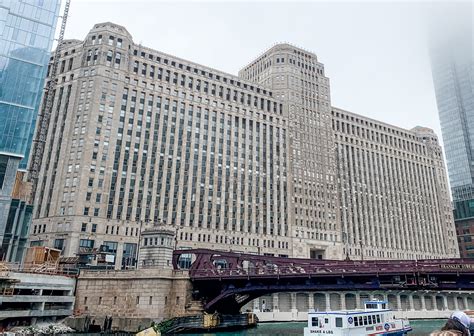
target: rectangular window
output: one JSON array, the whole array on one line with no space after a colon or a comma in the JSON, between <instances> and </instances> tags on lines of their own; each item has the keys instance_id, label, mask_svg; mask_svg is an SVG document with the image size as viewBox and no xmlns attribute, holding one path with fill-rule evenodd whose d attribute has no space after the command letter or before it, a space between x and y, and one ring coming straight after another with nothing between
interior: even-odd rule
<instances>
[{"instance_id":1,"label":"rectangular window","mask_svg":"<svg viewBox=\"0 0 474 336\"><path fill-rule=\"evenodd\" d=\"M64 239L55 239L54 244L54 248L57 249L58 249L62 251L64 247Z\"/></svg>"},{"instance_id":2,"label":"rectangular window","mask_svg":"<svg viewBox=\"0 0 474 336\"><path fill-rule=\"evenodd\" d=\"M81 232L86 232L87 230L87 223L82 223L81 230Z\"/></svg>"},{"instance_id":3,"label":"rectangular window","mask_svg":"<svg viewBox=\"0 0 474 336\"><path fill-rule=\"evenodd\" d=\"M342 318L340 317L336 317L335 320L335 326L340 328L344 325L342 323Z\"/></svg>"},{"instance_id":4,"label":"rectangular window","mask_svg":"<svg viewBox=\"0 0 474 336\"><path fill-rule=\"evenodd\" d=\"M94 240L86 239L80 239L80 247L87 248L93 248L94 246L94 242L95 242Z\"/></svg>"}]
</instances>

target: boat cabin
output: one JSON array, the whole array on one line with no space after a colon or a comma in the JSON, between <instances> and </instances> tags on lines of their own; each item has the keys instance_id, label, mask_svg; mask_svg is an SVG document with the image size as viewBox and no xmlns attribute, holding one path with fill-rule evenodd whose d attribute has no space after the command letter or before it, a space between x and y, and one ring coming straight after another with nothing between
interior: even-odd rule
<instances>
[{"instance_id":1,"label":"boat cabin","mask_svg":"<svg viewBox=\"0 0 474 336\"><path fill-rule=\"evenodd\" d=\"M368 327L387 322L389 320L388 315L389 311L388 306L386 301L368 301L364 303L364 310L345 311L325 312L309 312L310 320L310 327L317 327L326 329L339 328Z\"/></svg>"}]
</instances>

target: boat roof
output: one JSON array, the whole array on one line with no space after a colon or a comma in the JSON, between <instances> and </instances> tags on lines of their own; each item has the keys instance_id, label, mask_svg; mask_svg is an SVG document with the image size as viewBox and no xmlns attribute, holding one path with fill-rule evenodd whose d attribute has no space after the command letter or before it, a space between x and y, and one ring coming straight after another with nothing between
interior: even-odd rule
<instances>
[{"instance_id":1,"label":"boat roof","mask_svg":"<svg viewBox=\"0 0 474 336\"><path fill-rule=\"evenodd\" d=\"M390 309L374 310L376 309L372 310L358 310L336 311L320 312L312 311L308 312L308 315L345 315L343 316L351 315L355 315L370 314L391 311Z\"/></svg>"}]
</instances>

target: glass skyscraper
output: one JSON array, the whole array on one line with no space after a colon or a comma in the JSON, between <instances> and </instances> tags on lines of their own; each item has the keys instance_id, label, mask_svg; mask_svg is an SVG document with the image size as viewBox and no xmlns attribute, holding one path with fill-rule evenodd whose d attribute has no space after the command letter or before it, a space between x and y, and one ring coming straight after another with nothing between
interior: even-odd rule
<instances>
[{"instance_id":1,"label":"glass skyscraper","mask_svg":"<svg viewBox=\"0 0 474 336\"><path fill-rule=\"evenodd\" d=\"M23 158L20 164L20 168L26 168L38 109L40 102L56 25L61 0L1 0L0 5L0 140L0 153L17 156Z\"/></svg>"},{"instance_id":2,"label":"glass skyscraper","mask_svg":"<svg viewBox=\"0 0 474 336\"><path fill-rule=\"evenodd\" d=\"M454 207L454 215L459 246L461 257L474 258L474 90L473 19L472 15L474 7L473 3L458 3L454 6L438 5L439 14L437 22L432 26L431 47L430 53L431 57L433 79L443 138Z\"/></svg>"},{"instance_id":3,"label":"glass skyscraper","mask_svg":"<svg viewBox=\"0 0 474 336\"><path fill-rule=\"evenodd\" d=\"M46 75L60 7L60 0L0 0L0 244L3 240L8 220L14 187L18 169L23 170L27 168L29 154Z\"/></svg>"},{"instance_id":4,"label":"glass skyscraper","mask_svg":"<svg viewBox=\"0 0 474 336\"><path fill-rule=\"evenodd\" d=\"M433 39L431 50L432 71L438 109L442 132L455 211L456 218L474 217L474 100L473 49L472 16L458 15L456 21L451 22L451 26L445 25L440 25Z\"/></svg>"}]
</instances>

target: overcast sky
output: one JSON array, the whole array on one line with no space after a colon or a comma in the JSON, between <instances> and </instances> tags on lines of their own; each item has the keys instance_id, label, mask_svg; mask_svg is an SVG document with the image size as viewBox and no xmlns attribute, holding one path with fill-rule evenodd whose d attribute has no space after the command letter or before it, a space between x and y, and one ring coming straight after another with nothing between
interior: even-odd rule
<instances>
[{"instance_id":1,"label":"overcast sky","mask_svg":"<svg viewBox=\"0 0 474 336\"><path fill-rule=\"evenodd\" d=\"M472 2L385 2L337 2L333 1L279 2L264 1L234 2L227 1L199 2L136 0L72 0L65 38L83 39L95 23L109 21L125 26L136 42L151 48L237 75L238 70L275 43L288 42L317 54L319 61L325 64L326 75L330 78L332 105L408 129L418 125L432 127L441 138L428 51L428 22L435 22L448 11L472 13Z\"/></svg>"}]
</instances>

